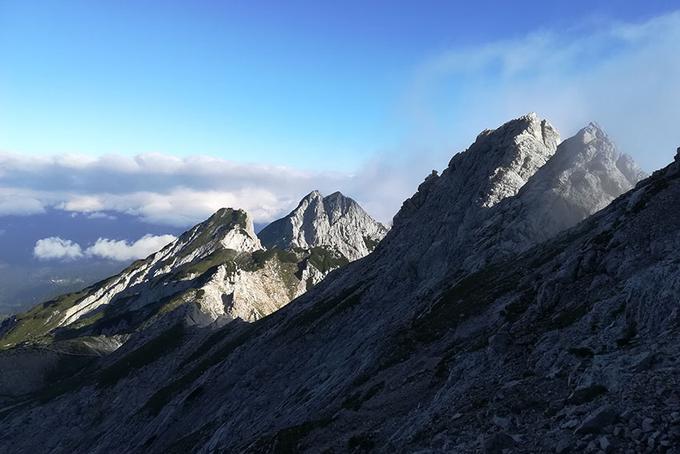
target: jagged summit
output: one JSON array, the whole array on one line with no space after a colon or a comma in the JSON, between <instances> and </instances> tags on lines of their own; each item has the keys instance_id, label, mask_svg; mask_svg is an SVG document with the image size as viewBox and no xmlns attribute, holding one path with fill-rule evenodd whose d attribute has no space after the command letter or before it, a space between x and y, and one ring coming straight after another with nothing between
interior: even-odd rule
<instances>
[{"instance_id":1,"label":"jagged summit","mask_svg":"<svg viewBox=\"0 0 680 454\"><path fill-rule=\"evenodd\" d=\"M60 316L58 326L68 325L106 305L126 297L130 294L139 294L141 289L169 276L173 276L185 269L200 263L210 263L227 254L235 257L239 254L247 254L264 249L254 232L252 220L244 210L221 208L206 220L196 225L160 251L136 263L118 275L107 280L101 288L92 290L70 307L66 308ZM154 298L158 299L167 298L183 290L187 285L181 282L174 282L170 279L159 289L152 292L148 290L140 299L138 305L152 303ZM213 316L219 311L211 310Z\"/></svg>"},{"instance_id":2,"label":"jagged summit","mask_svg":"<svg viewBox=\"0 0 680 454\"><path fill-rule=\"evenodd\" d=\"M397 275L392 286L427 291L445 276L462 276L485 265L525 250L572 226L605 206L618 196L633 187L643 175L630 158L618 152L605 133L595 124L589 125L573 137L559 144L559 135L548 122L530 114L483 133L465 152L455 155L439 177L435 171L420 185L416 194L405 202L396 217L382 249L390 258L383 258L383 267L391 267L390 263L408 263L412 273L400 273L395 270L381 272L387 280ZM411 275L417 276L410 285L403 284Z\"/></svg>"},{"instance_id":3,"label":"jagged summit","mask_svg":"<svg viewBox=\"0 0 680 454\"><path fill-rule=\"evenodd\" d=\"M514 197L532 176L554 155L560 139L557 131L545 120L533 113L506 123L498 128L481 133L468 149L453 156L448 166L439 176L433 171L410 199L406 200L393 220L393 227L384 242L391 245L392 262L408 262L418 277L417 285L426 288L463 263L469 248L476 240L474 233L494 211L495 207L506 199Z\"/></svg>"},{"instance_id":4,"label":"jagged summit","mask_svg":"<svg viewBox=\"0 0 680 454\"><path fill-rule=\"evenodd\" d=\"M540 118L535 114L529 114L508 122L496 129L483 131L467 150L454 156L440 176L435 173L431 174L413 197L405 201L394 221L395 226L413 217L420 219L418 211L439 211L440 215L456 212L457 216L480 207L490 207L507 197L515 195L526 182L554 153L560 140L559 133L545 120ZM437 195L428 196L435 191Z\"/></svg>"},{"instance_id":5,"label":"jagged summit","mask_svg":"<svg viewBox=\"0 0 680 454\"><path fill-rule=\"evenodd\" d=\"M580 130L575 136L564 141L558 148L555 157L538 174L559 174L562 185L570 190L577 190L584 192L588 189L597 197L598 191L592 185L599 185L605 196L609 197L605 205L613 198L629 189L646 175L635 163L631 157L619 151L606 133L596 123L592 123ZM590 179L584 178L585 173L591 175Z\"/></svg>"},{"instance_id":6,"label":"jagged summit","mask_svg":"<svg viewBox=\"0 0 680 454\"><path fill-rule=\"evenodd\" d=\"M469 256L466 260L468 266L474 261L481 265L492 258L497 261L502 257L521 252L536 244L546 240L581 221L611 203L615 198L634 187L645 175L629 156L618 151L606 133L595 122L590 124L560 144L551 159L532 176L516 195L500 203L474 233L475 238L474 247L480 251L489 251L489 257L482 253Z\"/></svg>"},{"instance_id":7,"label":"jagged summit","mask_svg":"<svg viewBox=\"0 0 680 454\"><path fill-rule=\"evenodd\" d=\"M313 191L302 199L296 208L288 215L268 225L258 235L263 244L268 248L277 248L289 250L295 248L309 249L316 247L327 247L336 250L349 260L355 260L368 254L384 236L387 230L384 226L370 217L357 202L339 192L323 197L319 191Z\"/></svg>"},{"instance_id":8,"label":"jagged summit","mask_svg":"<svg viewBox=\"0 0 680 454\"><path fill-rule=\"evenodd\" d=\"M471 150L475 150L475 154L485 154L486 163L488 167L484 168L486 175L480 174L484 183L480 190L480 203L485 207L490 207L507 197L516 194L530 176L548 160L554 152L560 140L559 134L546 120L539 118L534 112L507 123L495 130L489 132L481 139L471 146Z\"/></svg>"},{"instance_id":9,"label":"jagged summit","mask_svg":"<svg viewBox=\"0 0 680 454\"><path fill-rule=\"evenodd\" d=\"M169 245L170 252L165 255L172 256L176 264L188 259L193 260L197 258L214 252L219 249L231 249L241 252L251 252L263 248L255 233L252 218L243 210L228 208L221 208L206 220L198 224L180 236L177 241Z\"/></svg>"}]
</instances>

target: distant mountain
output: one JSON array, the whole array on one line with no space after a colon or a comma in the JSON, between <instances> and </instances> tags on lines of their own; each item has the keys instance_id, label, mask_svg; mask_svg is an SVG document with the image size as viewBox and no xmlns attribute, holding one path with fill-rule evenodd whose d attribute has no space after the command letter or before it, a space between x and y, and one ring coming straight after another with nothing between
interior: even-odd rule
<instances>
[{"instance_id":1,"label":"distant mountain","mask_svg":"<svg viewBox=\"0 0 680 454\"><path fill-rule=\"evenodd\" d=\"M619 153L597 125L590 125L563 143L549 123L532 114L482 133L465 152L455 155L441 175L433 173L403 205L389 232L372 254L348 264L281 309L251 323L237 319L225 324L195 325L171 312L148 328L131 334L121 348L85 363L54 360L49 388L4 399L2 445L17 451L87 452L128 451L161 452L599 452L672 452L680 443L679 349L680 235L680 163L680 149L674 163L645 179L629 158ZM0 354L0 366L23 363L4 374L4 383L26 384L37 353L22 345Z\"/></svg>"},{"instance_id":2,"label":"distant mountain","mask_svg":"<svg viewBox=\"0 0 680 454\"><path fill-rule=\"evenodd\" d=\"M258 235L264 245L268 248L276 247L289 250L296 248L310 249L316 247L325 247L338 251L349 260L355 260L370 253L387 232L387 228L370 217L355 201L339 192L324 197L317 191L313 191L302 199L298 206L287 216L272 223L263 229Z\"/></svg>"},{"instance_id":3,"label":"distant mountain","mask_svg":"<svg viewBox=\"0 0 680 454\"><path fill-rule=\"evenodd\" d=\"M64 295L7 320L0 330L0 346L6 346L29 341L40 345L67 340L71 346L76 339L97 337L106 348L116 348L132 334L147 328L168 313L180 308L175 314L194 324L205 325L215 322L225 323L234 319L255 321L278 309L316 284L329 272L350 261L340 251L353 251L352 258L358 256L353 237L335 239L334 245L323 246L319 243L305 244L306 248L298 247L264 249L256 235L248 215L241 210L221 209L207 220L184 233L174 242L146 259L137 261L120 273L81 291ZM369 238L376 243L382 238L375 233L376 223L352 200L342 198L344 206L338 206L337 218L342 222L350 222L357 214L368 228L355 224L357 238ZM305 219L301 228L309 231L316 227L316 219Z\"/></svg>"}]
</instances>

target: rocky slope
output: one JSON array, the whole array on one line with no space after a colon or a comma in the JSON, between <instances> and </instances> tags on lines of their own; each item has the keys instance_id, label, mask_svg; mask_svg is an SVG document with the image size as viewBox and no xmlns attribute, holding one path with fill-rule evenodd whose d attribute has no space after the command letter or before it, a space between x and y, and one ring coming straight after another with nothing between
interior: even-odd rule
<instances>
[{"instance_id":1,"label":"rocky slope","mask_svg":"<svg viewBox=\"0 0 680 454\"><path fill-rule=\"evenodd\" d=\"M313 191L302 199L298 206L287 216L270 224L259 233L259 237L264 245L268 248L276 247L289 250L296 248L310 249L316 247L323 247L338 251L349 260L356 260L370 253L387 232L386 227L374 220L353 200L337 192L325 197L317 191Z\"/></svg>"},{"instance_id":2,"label":"rocky slope","mask_svg":"<svg viewBox=\"0 0 680 454\"><path fill-rule=\"evenodd\" d=\"M680 214L668 209L680 203L680 161L653 175L580 224L573 225L631 186L639 174L627 159L610 149L605 136L592 125L557 148L557 135L548 124L532 114L482 134L466 152L456 155L441 176L431 175L396 216L393 228L370 256L350 264L274 314L249 324L236 320L222 327L187 326L170 317L160 320L165 329L139 334L95 365L57 381L50 391L12 403L0 413L5 433L0 442L18 451L103 452L114 450L154 452L359 452L373 450L384 452L503 452L504 448L522 452L613 451L649 452L671 450L680 443L677 347L680 328L676 306L680 289ZM529 225L547 226L540 236L516 234ZM546 199L561 209L542 209Z\"/></svg>"},{"instance_id":3,"label":"rocky slope","mask_svg":"<svg viewBox=\"0 0 680 454\"><path fill-rule=\"evenodd\" d=\"M275 273L254 273L257 267L237 266L247 264L252 255L263 249L245 212L223 208L207 220L181 235L177 240L146 259L137 261L121 273L84 290L43 304L3 324L3 345L29 340L35 341L51 341L54 332L75 331L109 335L128 333L186 301L195 301L205 313L215 318L220 315L235 317L252 318L250 311L260 307L275 309L281 305L276 301L293 297L298 290L290 288L290 294L281 297L263 292L254 299L225 291L224 295L232 295L229 303L205 291L221 283L227 286L237 281L247 283L253 280L259 281ZM197 293L203 289L200 299Z\"/></svg>"}]
</instances>

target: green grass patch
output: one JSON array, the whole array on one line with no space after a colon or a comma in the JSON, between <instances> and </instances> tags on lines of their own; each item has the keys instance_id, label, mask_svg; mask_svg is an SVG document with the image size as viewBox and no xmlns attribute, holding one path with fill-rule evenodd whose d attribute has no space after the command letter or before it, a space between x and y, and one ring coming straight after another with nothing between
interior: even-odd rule
<instances>
[{"instance_id":1,"label":"green grass patch","mask_svg":"<svg viewBox=\"0 0 680 454\"><path fill-rule=\"evenodd\" d=\"M338 268L348 264L349 260L341 254L324 247L314 247L309 252L308 260L313 266L323 273L326 273L336 268Z\"/></svg>"},{"instance_id":2,"label":"green grass patch","mask_svg":"<svg viewBox=\"0 0 680 454\"><path fill-rule=\"evenodd\" d=\"M255 251L250 255L250 261L243 261L243 268L249 271L255 271L263 268L268 261L276 259L281 263L297 264L299 260L297 255L293 252L275 248Z\"/></svg>"},{"instance_id":3,"label":"green grass patch","mask_svg":"<svg viewBox=\"0 0 680 454\"><path fill-rule=\"evenodd\" d=\"M87 289L79 292L67 294L36 306L28 311L17 316L16 321L10 329L0 339L0 348L7 348L23 342L30 342L45 341L51 330L57 327L63 316L63 312L74 305L88 294Z\"/></svg>"},{"instance_id":4,"label":"green grass patch","mask_svg":"<svg viewBox=\"0 0 680 454\"><path fill-rule=\"evenodd\" d=\"M227 269L227 274L234 274L237 269L235 262L239 254L237 251L230 249L220 249L213 252L204 258L181 267L174 273L178 279L184 279L192 275L196 276L200 276L204 274L208 271L220 265L224 265Z\"/></svg>"}]
</instances>

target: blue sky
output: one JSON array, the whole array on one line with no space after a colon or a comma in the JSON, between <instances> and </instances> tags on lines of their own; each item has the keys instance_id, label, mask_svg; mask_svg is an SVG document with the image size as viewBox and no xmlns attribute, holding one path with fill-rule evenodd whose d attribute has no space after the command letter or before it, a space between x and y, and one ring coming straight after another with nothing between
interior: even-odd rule
<instances>
[{"instance_id":1,"label":"blue sky","mask_svg":"<svg viewBox=\"0 0 680 454\"><path fill-rule=\"evenodd\" d=\"M673 5L669 1L471 2L399 2L387 1L305 2L201 1L183 2L139 1L4 1L0 2L0 149L16 153L45 155L71 153L98 155L114 154L133 155L152 152L181 156L204 154L236 161L286 165L302 169L353 171L375 155L402 153L404 148L462 147L473 139L463 123L469 91L486 92L484 85L499 87L506 82L493 64L473 74L476 85L456 77L430 97L427 116L435 118L435 132L420 123L419 108L413 107L414 87L425 65L449 52L516 40L544 31L559 32L561 41L596 32L602 23L640 23L669 12ZM607 56L618 51L614 45L601 51ZM498 119L490 115L488 127Z\"/></svg>"},{"instance_id":2,"label":"blue sky","mask_svg":"<svg viewBox=\"0 0 680 454\"><path fill-rule=\"evenodd\" d=\"M169 234L203 220L220 207L244 208L262 225L285 214L314 188L326 194L339 190L357 200L376 218L387 223L432 169L443 170L454 153L464 150L480 132L532 111L549 120L566 139L591 121L597 121L648 173L670 162L680 141L680 6L670 1L642 1L496 2L294 1L278 2L0 0L0 217L37 215L54 212L111 219L130 216L150 226L167 225Z\"/></svg>"}]
</instances>

